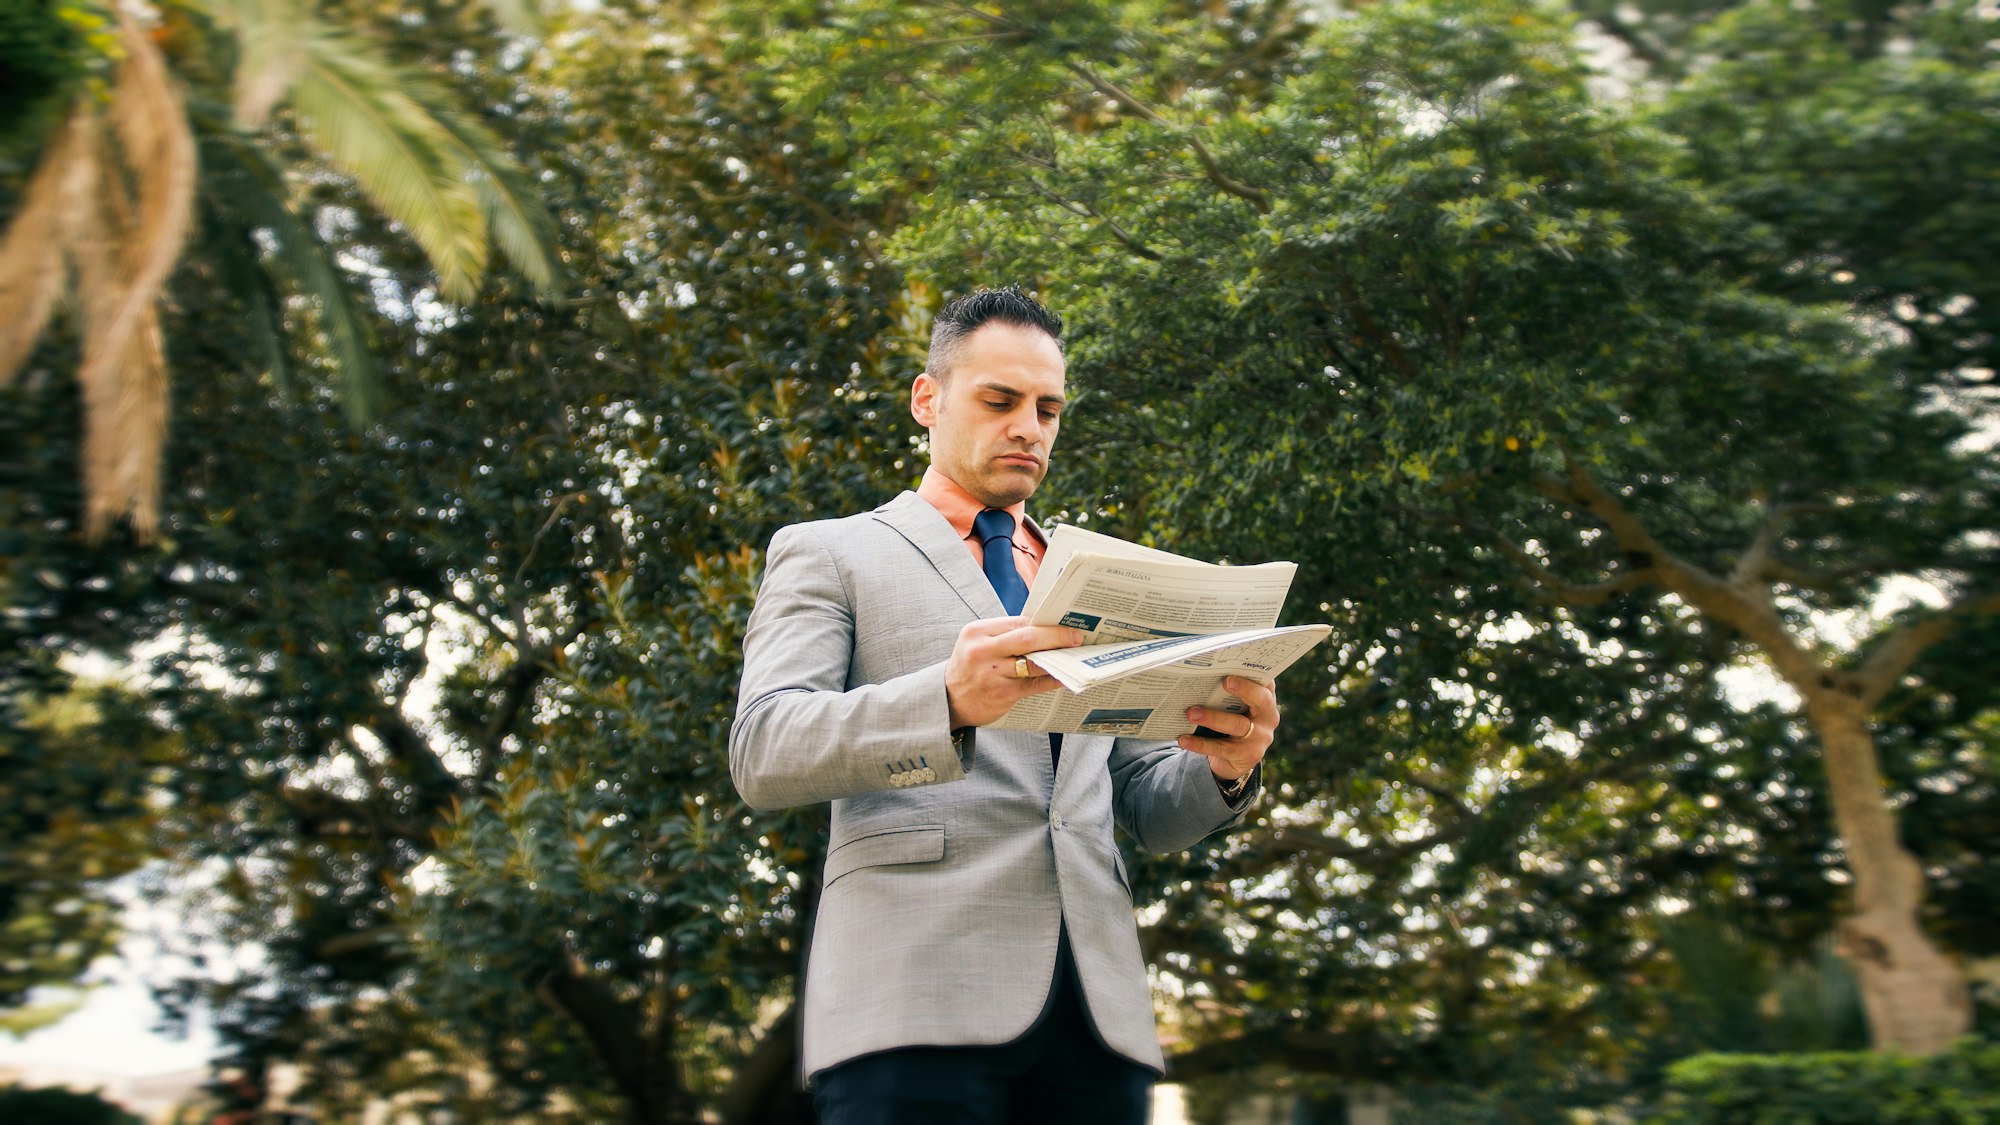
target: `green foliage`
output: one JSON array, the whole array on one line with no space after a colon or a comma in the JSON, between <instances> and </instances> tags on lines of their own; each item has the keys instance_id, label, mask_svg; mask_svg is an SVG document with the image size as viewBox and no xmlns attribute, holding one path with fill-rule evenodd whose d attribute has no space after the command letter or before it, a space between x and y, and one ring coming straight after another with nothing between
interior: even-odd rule
<instances>
[{"instance_id":1,"label":"green foliage","mask_svg":"<svg viewBox=\"0 0 2000 1125\"><path fill-rule=\"evenodd\" d=\"M140 1125L141 1119L96 1095L52 1087L38 1088L8 1086L0 1089L0 1119L16 1125Z\"/></svg>"},{"instance_id":2,"label":"green foliage","mask_svg":"<svg viewBox=\"0 0 2000 1125\"><path fill-rule=\"evenodd\" d=\"M116 945L121 904L104 893L106 884L159 854L155 810L150 803L157 770L170 760L173 743L142 717L125 692L72 686L58 695L13 700L19 727L0 746L0 1009L20 1004L35 985L71 982Z\"/></svg>"},{"instance_id":3,"label":"green foliage","mask_svg":"<svg viewBox=\"0 0 2000 1125\"><path fill-rule=\"evenodd\" d=\"M229 52L206 24L175 25L176 64L201 91L202 240L175 281L170 347L178 375L169 520L161 542L86 549L76 534L74 392L31 373L0 410L0 714L8 801L87 809L92 785L147 792L188 867L213 874L199 924L266 952L259 971L183 990L214 1005L250 1084L279 1061L304 1064L303 1101L336 1118L387 1092L471 1118L744 1120L787 1113L794 988L824 842L821 813L748 814L729 787L723 750L760 546L783 523L866 508L916 480L922 457L903 396L929 308L969 284L1026 280L1069 318L1075 409L1035 512L1218 558L1299 560L1298 614L1337 623L1341 644L1284 680L1286 720L1257 823L1183 857L1131 857L1146 943L1169 998L1176 1073L1219 1101L1271 1076L1311 1093L1354 1078L1492 1091L1487 1120L1606 1104L1722 1024L1766 1032L1744 1006L1694 1005L1665 907L1726 901L1745 944L1737 1000L1787 987L1778 966L1812 956L1844 896L1820 761L1796 717L1721 686L1758 657L1693 605L1622 580L1643 567L1564 488L1571 467L1600 481L1677 556L1726 575L1778 501L1805 502L1781 546L1824 581L1783 588L1774 612L1821 653L1814 610L1861 622L1885 575L1919 574L1950 592L1992 573L1993 469L1967 442L1986 356L1985 184L1950 173L1991 159L1982 46L1943 15L1887 24L1754 4L1696 40L1714 4L1640 5L1656 44L1702 43L1716 64L1637 108L1595 98L1568 12L1496 2L1381 4L1325 21L1309 5L1132 2L925 8L862 0L836 5L605 6L513 51L455 10L328 6L320 16L364 29L394 72L468 84L489 133L534 158L506 190L547 204L570 285L559 302L514 279L441 304L428 253L310 151L284 115L254 137L228 124ZM1994 942L1995 631L1972 622L1891 693L1878 713L1884 765L1912 847L1936 875L1927 920L1965 953ZM146 707L77 690L59 654L145 654ZM90 698L104 710L55 749L47 707ZM381 405L366 428L342 415L371 392ZM1913 50L1867 50L1886 26ZM37 369L66 370L57 338Z\"/></svg>"},{"instance_id":4,"label":"green foliage","mask_svg":"<svg viewBox=\"0 0 2000 1125\"><path fill-rule=\"evenodd\" d=\"M0 10L0 183L29 163L29 157L88 79L102 72L114 50L108 16L97 4L75 0L21 0Z\"/></svg>"},{"instance_id":5,"label":"green foliage","mask_svg":"<svg viewBox=\"0 0 2000 1125\"><path fill-rule=\"evenodd\" d=\"M878 217L846 200L805 128L784 118L763 81L726 64L729 42L673 40L614 10L571 39L573 52L486 76L512 116L515 143L544 155L579 295L556 306L504 284L455 309L431 301L426 261L335 178L315 183L298 226L252 227L249 254L304 229L330 260L366 264L374 294L355 309L388 392L378 424L355 432L322 381L333 347L305 350L293 390L266 376L269 326L250 313L267 300L197 256L178 276L170 342L184 369L206 371L177 397L170 511L158 545L56 555L25 588L53 605L105 610L24 616L25 649L148 644L149 707L189 750L157 783L189 865L216 875L198 914L215 938L261 945L265 967L227 982L191 981L174 999L213 1005L238 1068L254 1086L275 1062L310 1058L297 1099L343 1114L386 1092L443 1107L478 1103L467 1069L490 1076L483 1112L551 1119L683 1119L703 1105L784 1104L793 1038L784 1014L824 846L819 814L749 820L730 789L723 749L760 546L784 523L875 505L913 477L900 362L901 284L865 242ZM73 537L75 491L56 475L27 475L10 532L54 553ZM269 161L230 159L228 137L213 140L232 189L211 202L222 217L268 185ZM53 456L74 455L74 416L58 414L42 439ZM55 412L60 388L24 388L26 405ZM281 317L328 328L325 314L280 303Z\"/></svg>"},{"instance_id":6,"label":"green foliage","mask_svg":"<svg viewBox=\"0 0 2000 1125\"><path fill-rule=\"evenodd\" d=\"M0 617L0 1009L20 1005L35 986L68 984L117 943L119 905L107 894L107 883L159 855L166 845L154 796L160 770L174 760L178 743L148 720L133 692L113 684L80 682L58 648L36 643L53 630L97 642L116 635L108 608L129 597L138 579L130 572L96 570L88 585L70 586L71 568L81 565L87 552L80 542L46 534L52 507L75 509L76 397L71 389L29 382L0 390Z\"/></svg>"},{"instance_id":7,"label":"green foliage","mask_svg":"<svg viewBox=\"0 0 2000 1125\"><path fill-rule=\"evenodd\" d=\"M1895 29L1909 49L1856 59L1843 39L1840 6L1804 13L1760 2L1715 23L1704 44L1718 62L1665 101L1661 123L1688 138L1686 170L1738 209L1768 224L1775 238L1743 255L1743 264L1762 273L1765 287L1802 299L1846 303L1909 341L1912 363L1946 385L1991 383L2000 319L2000 293L1984 263L2000 252L1988 220L2000 202L2000 75L1991 66L1994 48L1965 43L1966 33L1985 21L1971 2L1939 5Z\"/></svg>"},{"instance_id":8,"label":"green foliage","mask_svg":"<svg viewBox=\"0 0 2000 1125\"><path fill-rule=\"evenodd\" d=\"M1703 1055L1675 1064L1669 1072L1669 1095L1660 1114L1648 1120L1664 1125L1892 1125L1969 1125L1994 1119L2000 1108L2000 1047L1969 1038L1931 1059L1870 1052L1831 1052L1795 1055Z\"/></svg>"},{"instance_id":9,"label":"green foliage","mask_svg":"<svg viewBox=\"0 0 2000 1125\"><path fill-rule=\"evenodd\" d=\"M1324 671L1287 677L1285 742L1271 769L1275 813L1200 863L1138 864L1140 889L1165 911L1149 929L1164 977L1226 1002L1177 1064L1180 1074L1257 1065L1457 1078L1622 1065L1663 1025L1657 915L1663 899L1736 901L1758 934L1799 955L1827 928L1838 903L1819 763L1781 709L1733 704L1716 685L1725 668L1758 658L1729 625L1659 588L1656 555L1728 576L1779 502L1805 502L1782 544L1807 577L1778 590L1776 614L1807 648L1829 653L1806 610L1864 613L1884 574L1920 573L1958 595L1991 573L1994 475L1966 440L1978 407L1938 409L1944 377L1838 291L1800 289L1790 247L1820 228L1732 205L1728 185L1690 175L1689 153L1741 145L1728 128L1676 137L1675 118L1595 99L1566 13L1495 1L1377 5L1301 28L1267 51L1256 29L1286 22L1288 4L1232 4L1226 17L1137 2L973 10L855 2L773 48L797 106L817 112L827 144L852 147L856 190L886 197L921 188L890 249L935 288L1023 279L1072 319L1072 382L1082 391L1046 498L1075 518L1212 557L1299 559L1294 604L1346 636ZM1910 799L1967 791L1964 759L1910 758ZM1578 492L1590 480L1656 542L1639 550ZM1939 177L1933 195L1978 212L1986 189ZM1984 832L1968 826L1925 850L1943 862ZM1932 254L1976 270L1977 245L1938 243Z\"/></svg>"}]
</instances>

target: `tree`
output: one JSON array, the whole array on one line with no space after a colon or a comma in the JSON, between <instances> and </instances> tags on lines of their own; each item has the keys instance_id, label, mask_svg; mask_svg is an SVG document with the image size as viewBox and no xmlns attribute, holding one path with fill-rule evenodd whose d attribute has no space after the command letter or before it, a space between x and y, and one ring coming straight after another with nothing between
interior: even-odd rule
<instances>
[{"instance_id":1,"label":"tree","mask_svg":"<svg viewBox=\"0 0 2000 1125\"><path fill-rule=\"evenodd\" d=\"M389 408L357 432L328 393L289 394L262 378L258 328L216 261L184 260L167 326L178 364L206 373L178 395L172 474L159 541L70 554L32 592L50 604L125 577L90 614L35 613L25 647L154 645L148 705L189 751L162 782L190 864L221 872L195 916L225 938L263 947L266 966L233 980L191 982L179 995L216 1005L246 1090L262 1090L273 1062L309 1058L301 1099L352 1112L372 1092L465 1107L475 1072L492 1081L484 1113L686 1121L708 1106L742 1121L786 1113L793 1042L785 1009L822 846L813 815L749 822L730 792L721 733L733 708L736 644L763 541L783 522L874 504L911 474L896 361L902 286L863 241L878 219L831 187L836 171L757 79L725 63L740 42L710 33L662 45L648 19L612 12L586 20L568 55L480 74L512 112L515 143L540 154L576 274L575 297L554 305L501 281L453 310L428 305L429 265L337 180L304 197L335 258L369 263L374 300L363 310L388 380ZM15 530L34 544L70 545L78 511L52 482L38 482ZM430 27L423 48L450 52L460 31ZM59 408L65 385L44 379L37 402ZM312 372L333 361L323 344L297 357Z\"/></svg>"},{"instance_id":2,"label":"tree","mask_svg":"<svg viewBox=\"0 0 2000 1125\"><path fill-rule=\"evenodd\" d=\"M31 1088L9 1086L0 1089L0 1111L5 1111L7 1120L27 1125L136 1125L140 1119L97 1095L80 1093L58 1088Z\"/></svg>"},{"instance_id":3,"label":"tree","mask_svg":"<svg viewBox=\"0 0 2000 1125\"><path fill-rule=\"evenodd\" d=\"M348 176L427 252L445 299L466 300L485 266L490 235L519 270L544 292L556 287L548 218L489 129L451 104L451 96L429 75L383 63L368 44L329 26L290 0L196 2L163 9L158 27L146 28L130 5L63 17L47 2L36 5L49 40L76 59L54 69L41 102L67 96L72 106L47 135L36 168L13 203L0 250L0 385L17 376L67 290L74 290L82 347L76 375L86 397L86 525L95 536L129 513L142 535L156 527L169 386L158 311L166 283L192 233L199 251L223 263L260 327L266 359L282 374L284 349L275 336L284 315L272 275L316 298L358 419L372 408L372 365L351 298L317 236L295 211L283 168L257 129L286 101L299 137ZM85 84L94 51L118 60L107 98ZM86 28L108 20L116 26L109 43L58 33L66 20ZM258 237L277 248L269 257L258 252Z\"/></svg>"},{"instance_id":4,"label":"tree","mask_svg":"<svg viewBox=\"0 0 2000 1125\"><path fill-rule=\"evenodd\" d=\"M1937 409L1939 366L1770 275L1793 262L1782 235L1689 179L1677 148L1643 110L1592 101L1565 22L1503 4L1382 5L1316 30L1259 85L1234 68L1276 6L1246 5L1218 22L1165 3L1006 9L855 4L784 48L795 97L865 156L856 180L870 194L916 183L930 196L892 246L921 275L1033 278L1082 320L1075 351L1084 393L1121 403L1079 513L1210 552L1295 556L1322 576L1301 593L1349 631L1333 676L1289 684L1289 726L1308 740L1278 768L1349 780L1324 804L1279 778L1282 809L1240 846L1239 878L1334 879L1414 837L1455 879L1511 879L1514 871L1461 871L1473 841L1538 851L1530 814L1567 787L1615 779L1639 790L1601 808L1599 867L1681 841L1646 793L1679 766L1827 804L1853 891L1842 928L1879 1044L1936 1050L1971 1018L1963 975L1922 931L1922 867L1898 838L1870 721L1899 682L1994 610L1991 464L1965 447L1967 413ZM1721 706L1713 677L1737 659L1770 666L1799 697L1793 715L1817 742L1817 762ZM1904 611L1852 649L1823 633L1828 613L1862 613L1895 574L1922 576L1943 604ZM1462 826L1430 833L1352 813L1401 790L1419 794L1414 821ZM1744 843L1765 849L1818 814L1770 803ZM1310 953L1272 963L1225 945L1215 960L1254 982ZM1854 80L1871 86L1933 65L1923 49ZM1330 743L1353 735L1400 760L1370 768ZM1404 714L1368 733L1353 712L1376 701ZM1952 189L1948 173L1923 185L1975 209L1982 188ZM1644 933L1626 926L1627 956L1643 960ZM1316 928L1347 935L1329 901ZM1215 984L1263 1007L1225 972ZM1964 143L1990 153L1983 120ZM1774 268L1744 277L1751 254Z\"/></svg>"},{"instance_id":5,"label":"tree","mask_svg":"<svg viewBox=\"0 0 2000 1125\"><path fill-rule=\"evenodd\" d=\"M92 629L95 610L124 592L116 575L91 588L64 588L60 578L79 554L78 545L45 538L32 526L44 503L75 504L75 444L54 436L75 429L74 401L49 402L12 390L0 392L0 599L0 1009L16 1020L62 1014L67 1008L32 1004L28 993L37 986L70 984L117 944L119 907L108 886L168 847L153 800L156 771L174 759L177 743L144 717L133 692L114 683L88 682L63 660L63 652L31 643L60 619L71 634L116 641Z\"/></svg>"}]
</instances>

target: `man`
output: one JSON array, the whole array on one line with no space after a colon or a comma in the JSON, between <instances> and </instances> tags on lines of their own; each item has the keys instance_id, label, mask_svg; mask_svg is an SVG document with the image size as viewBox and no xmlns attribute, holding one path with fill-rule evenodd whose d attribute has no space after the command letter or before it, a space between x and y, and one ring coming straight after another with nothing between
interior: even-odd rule
<instances>
[{"instance_id":1,"label":"man","mask_svg":"<svg viewBox=\"0 0 2000 1125\"><path fill-rule=\"evenodd\" d=\"M1045 545L1024 506L1045 475L1066 400L1060 319L1012 286L955 300L935 319L927 367L912 386L912 416L929 431L931 464L920 486L869 514L787 527L773 538L745 642L745 666L730 747L732 775L745 802L762 809L832 801L832 832L804 991L804 1070L829 1125L898 1122L1145 1122L1152 1084L1163 1068L1127 878L1112 832L1114 824L1152 852L1179 851L1242 817L1279 715L1268 687L1231 680L1250 713L1190 711L1211 735L1169 743L981 729L1025 696L1060 687L1023 655L1081 643L1076 629L1030 625L1017 614Z\"/></svg>"}]
</instances>

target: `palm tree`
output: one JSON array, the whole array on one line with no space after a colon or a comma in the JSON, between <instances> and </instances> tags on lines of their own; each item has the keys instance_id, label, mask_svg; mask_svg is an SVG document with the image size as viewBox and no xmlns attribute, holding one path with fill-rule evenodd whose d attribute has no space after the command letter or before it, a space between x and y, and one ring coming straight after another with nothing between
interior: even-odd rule
<instances>
[{"instance_id":1,"label":"palm tree","mask_svg":"<svg viewBox=\"0 0 2000 1125\"><path fill-rule=\"evenodd\" d=\"M129 5L118 8L116 40L121 56L108 98L81 94L42 152L0 246L0 386L15 378L68 293L83 345L77 375L85 401L84 471L86 531L96 537L126 515L142 537L157 527L169 381L158 312L163 287L190 242L242 291L266 337L268 362L283 369L279 286L312 299L348 411L364 422L375 408L375 370L362 309L311 224L299 211L265 125L278 108L287 105L299 136L411 236L436 268L441 296L460 301L474 294L493 245L534 288L550 293L557 285L553 224L525 176L490 130L454 106L450 92L425 75L386 61L365 39L321 21L297 0L197 0L209 34L235 48L234 88L225 95L177 80L168 56ZM493 0L495 15L520 23L533 15L521 0Z\"/></svg>"}]
</instances>

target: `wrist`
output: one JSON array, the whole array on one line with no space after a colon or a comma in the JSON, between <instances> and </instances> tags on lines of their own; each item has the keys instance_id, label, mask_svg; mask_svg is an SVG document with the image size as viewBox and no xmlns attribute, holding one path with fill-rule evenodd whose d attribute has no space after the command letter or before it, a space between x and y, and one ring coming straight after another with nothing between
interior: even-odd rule
<instances>
[{"instance_id":1,"label":"wrist","mask_svg":"<svg viewBox=\"0 0 2000 1125\"><path fill-rule=\"evenodd\" d=\"M1227 786L1249 776L1255 772L1258 767L1259 763L1255 763L1239 772L1228 772L1231 768L1228 763L1210 757L1209 764L1213 775L1216 779L1218 784Z\"/></svg>"},{"instance_id":2,"label":"wrist","mask_svg":"<svg viewBox=\"0 0 2000 1125\"><path fill-rule=\"evenodd\" d=\"M1243 800L1249 791L1258 766L1253 765L1250 770L1234 778L1228 778L1218 773L1212 774L1220 792L1226 803L1234 806Z\"/></svg>"}]
</instances>

